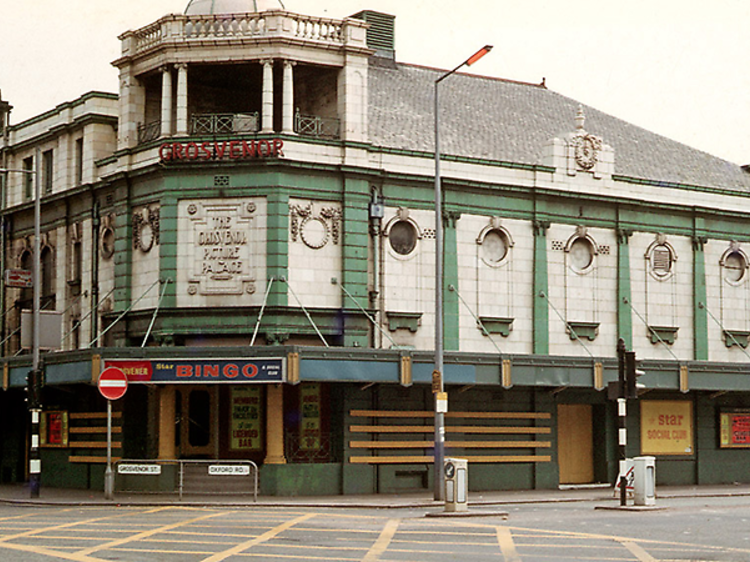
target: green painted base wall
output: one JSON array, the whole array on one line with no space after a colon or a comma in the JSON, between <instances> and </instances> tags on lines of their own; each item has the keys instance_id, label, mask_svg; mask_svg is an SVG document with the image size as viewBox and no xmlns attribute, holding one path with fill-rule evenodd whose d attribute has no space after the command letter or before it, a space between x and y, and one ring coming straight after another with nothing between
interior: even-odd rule
<instances>
[{"instance_id":1,"label":"green painted base wall","mask_svg":"<svg viewBox=\"0 0 750 562\"><path fill-rule=\"evenodd\" d=\"M341 478L342 468L340 463L330 463L328 464L301 464L265 465L260 468L260 493L264 495L293 497L298 496L328 496L341 494Z\"/></svg>"},{"instance_id":2,"label":"green painted base wall","mask_svg":"<svg viewBox=\"0 0 750 562\"><path fill-rule=\"evenodd\" d=\"M54 450L56 449L42 449L41 454L42 473L41 482L42 486L71 488L78 489L86 489L90 488L89 468L88 464L75 464L67 462L71 451L67 449Z\"/></svg>"}]
</instances>

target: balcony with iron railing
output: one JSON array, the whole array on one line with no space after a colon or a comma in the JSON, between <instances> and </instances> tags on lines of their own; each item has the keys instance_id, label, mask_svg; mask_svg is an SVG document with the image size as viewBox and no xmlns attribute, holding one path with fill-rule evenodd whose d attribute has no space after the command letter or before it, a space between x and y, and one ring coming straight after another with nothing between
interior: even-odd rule
<instances>
[{"instance_id":1,"label":"balcony with iron railing","mask_svg":"<svg viewBox=\"0 0 750 562\"><path fill-rule=\"evenodd\" d=\"M336 118L326 118L301 114L299 109L296 110L294 125L295 131L298 135L303 136L326 139L335 139L340 138L340 120Z\"/></svg>"},{"instance_id":2,"label":"balcony with iron railing","mask_svg":"<svg viewBox=\"0 0 750 562\"><path fill-rule=\"evenodd\" d=\"M161 119L144 124L138 123L137 134L138 144L141 144L153 141L159 138L161 133Z\"/></svg>"},{"instance_id":3,"label":"balcony with iron railing","mask_svg":"<svg viewBox=\"0 0 750 562\"><path fill-rule=\"evenodd\" d=\"M237 114L231 113L207 114L196 114L191 117L190 126L190 134L195 135L212 134L257 133L260 129L260 118L258 112Z\"/></svg>"},{"instance_id":4,"label":"balcony with iron railing","mask_svg":"<svg viewBox=\"0 0 750 562\"><path fill-rule=\"evenodd\" d=\"M260 130L260 117L258 112L252 113L220 113L196 114L191 116L189 134L197 136L208 135L238 135L257 134ZM295 114L294 127L294 132L302 137L325 139L335 139L340 138L340 120L335 118L325 118L317 116L302 114L298 109ZM154 141L161 137L161 119L144 124L138 124L138 145Z\"/></svg>"}]
</instances>

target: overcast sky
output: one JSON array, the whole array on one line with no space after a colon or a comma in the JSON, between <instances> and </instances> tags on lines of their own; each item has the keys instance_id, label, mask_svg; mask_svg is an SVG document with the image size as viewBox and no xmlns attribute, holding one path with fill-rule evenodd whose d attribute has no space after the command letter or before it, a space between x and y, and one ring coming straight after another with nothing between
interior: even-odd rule
<instances>
[{"instance_id":1,"label":"overcast sky","mask_svg":"<svg viewBox=\"0 0 750 562\"><path fill-rule=\"evenodd\" d=\"M546 78L548 88L620 118L741 165L750 163L750 72L746 69L750 58L750 1L742 0L499 0L283 0L286 8L294 12L342 18L367 8L396 15L396 48L398 61L451 69L485 44L494 44L494 51L471 68L473 73L534 83ZM0 88L4 100L13 104L12 123L19 122L93 90L117 92L117 72L109 63L119 56L118 34L129 29L136 29L170 13L182 13L188 0L4 0L0 20Z\"/></svg>"}]
</instances>

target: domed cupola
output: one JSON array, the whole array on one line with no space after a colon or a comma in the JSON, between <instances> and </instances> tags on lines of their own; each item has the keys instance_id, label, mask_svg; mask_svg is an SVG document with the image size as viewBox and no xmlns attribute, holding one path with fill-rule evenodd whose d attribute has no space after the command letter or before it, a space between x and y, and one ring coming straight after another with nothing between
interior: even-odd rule
<instances>
[{"instance_id":1,"label":"domed cupola","mask_svg":"<svg viewBox=\"0 0 750 562\"><path fill-rule=\"evenodd\" d=\"M285 10L282 0L190 0L185 11L185 15L208 15L261 12L271 10Z\"/></svg>"}]
</instances>

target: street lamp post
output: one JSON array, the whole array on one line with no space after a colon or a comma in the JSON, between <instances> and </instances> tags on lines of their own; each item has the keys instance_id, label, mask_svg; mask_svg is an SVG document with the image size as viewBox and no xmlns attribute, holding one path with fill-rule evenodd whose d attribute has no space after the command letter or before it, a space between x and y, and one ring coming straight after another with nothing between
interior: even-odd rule
<instances>
[{"instance_id":1,"label":"street lamp post","mask_svg":"<svg viewBox=\"0 0 750 562\"><path fill-rule=\"evenodd\" d=\"M0 169L0 173L15 172L34 175L34 234L33 267L32 342L32 364L28 384L35 386L31 393L35 396L40 385L40 330L41 270L40 256L41 220L40 164L40 151L37 147L35 155L35 169L31 170ZM30 497L35 498L40 496L41 473L41 464L39 448L39 427L41 411L41 403L28 403L31 422L31 438L29 456L29 479Z\"/></svg>"},{"instance_id":2,"label":"street lamp post","mask_svg":"<svg viewBox=\"0 0 750 562\"><path fill-rule=\"evenodd\" d=\"M444 415L439 406L438 397L444 393L443 370L443 343L444 337L443 314L443 234L442 211L442 195L440 169L439 112L439 86L441 82L464 66L470 66L484 56L492 49L492 45L486 45L466 60L452 70L440 76L434 83L434 107L435 183L434 189L435 197L435 251L436 255L435 276L435 349L434 378L438 381L433 386L435 411L434 428L434 499L440 501L444 500L443 479L444 449L445 436Z\"/></svg>"}]
</instances>

